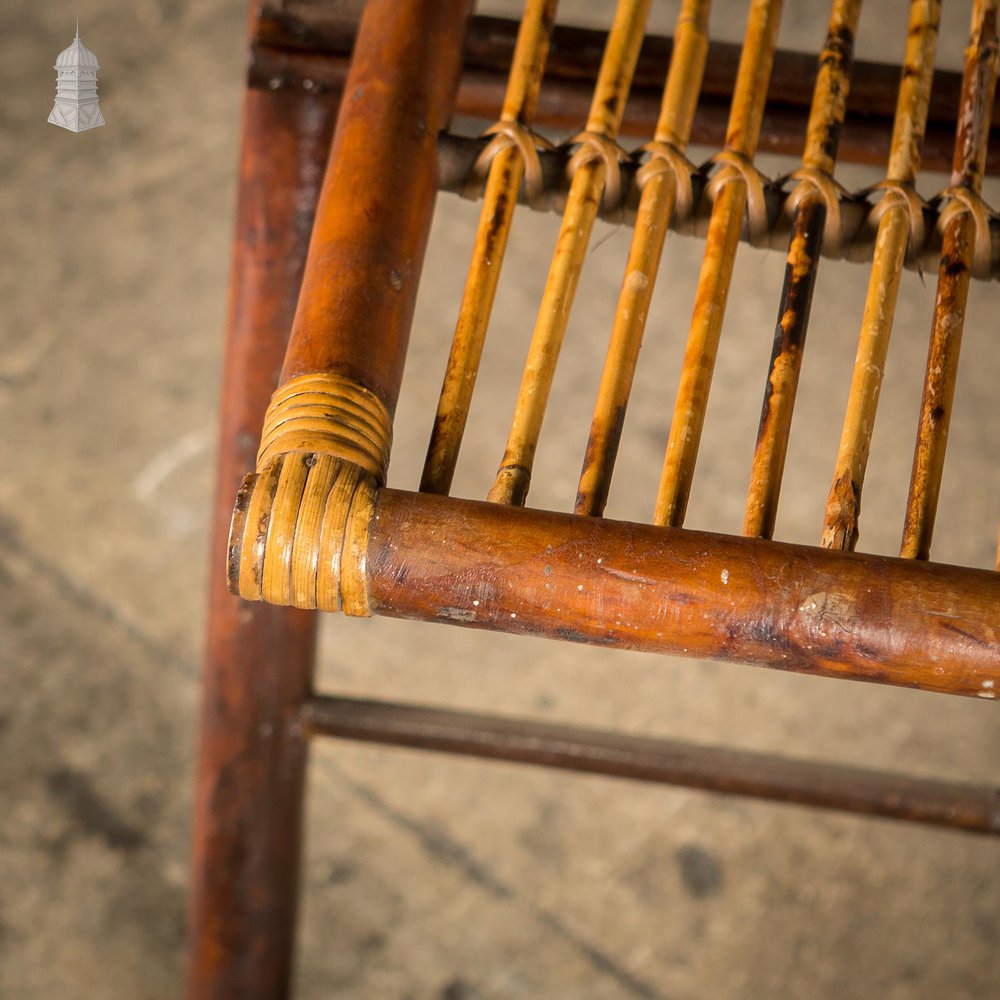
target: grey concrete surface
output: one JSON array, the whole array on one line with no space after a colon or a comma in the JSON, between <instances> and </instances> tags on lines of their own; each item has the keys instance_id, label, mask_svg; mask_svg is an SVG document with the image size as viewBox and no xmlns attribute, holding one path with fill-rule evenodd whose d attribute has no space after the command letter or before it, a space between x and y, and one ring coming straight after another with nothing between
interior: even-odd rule
<instances>
[{"instance_id":1,"label":"grey concrete surface","mask_svg":"<svg viewBox=\"0 0 1000 1000\"><path fill-rule=\"evenodd\" d=\"M0 274L0 594L0 997L166 999L179 993L208 512L234 189L244 18L240 3L6 0L0 43L0 206L7 258ZM298 996L456 1000L532 998L959 1000L1000 994L1000 846L985 839L680 791L376 749L324 743L311 770L305 896L297 970ZM323 621L321 687L503 711L956 778L997 780L1000 743L995 705L729 666L602 651L398 621ZM692 526L737 531L782 269L781 255L740 250L690 514ZM991 566L1000 511L1000 409L997 405L996 288L974 287L935 551L941 560ZM816 539L833 463L866 280L864 267L823 264L777 533L790 540ZM532 504L566 510L571 503L629 231L598 227L540 445ZM609 514L649 517L699 264L699 242L670 239L642 356ZM519 214L455 491L480 498L497 465L556 221ZM418 477L477 214L467 202L440 199L397 422L390 481L411 488ZM888 553L897 545L933 294L933 276L905 275L865 501L861 548ZM75 136L45 123L54 90L53 57L69 42L77 13L84 41L98 53L105 128ZM861 55L899 59L905 14L901 3L871 5L862 22ZM789 3L781 44L815 48L825 3ZM967 4L949 6L942 60L958 66L968 19ZM733 0L712 15L717 36L739 38L744 6ZM600 23L609 5L566 1L566 16ZM653 24L669 31L677 4L654 3ZM924 177L923 194L944 186L944 177Z\"/></svg>"}]
</instances>

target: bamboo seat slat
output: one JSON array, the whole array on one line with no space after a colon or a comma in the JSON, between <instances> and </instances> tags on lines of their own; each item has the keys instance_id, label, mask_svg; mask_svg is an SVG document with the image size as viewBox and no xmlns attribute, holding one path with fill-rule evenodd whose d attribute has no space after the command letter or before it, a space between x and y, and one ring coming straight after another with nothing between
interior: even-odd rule
<instances>
[{"instance_id":1,"label":"bamboo seat slat","mask_svg":"<svg viewBox=\"0 0 1000 1000\"><path fill-rule=\"evenodd\" d=\"M928 559L943 472L946 447L958 371L959 356L972 270L985 271L984 252L977 248L977 239L982 243L983 215L980 198L989 136L989 122L984 110L992 106L996 90L998 61L997 0L976 0L965 68L956 136L949 208L945 210L937 290L900 554L904 557Z\"/></svg>"},{"instance_id":2,"label":"bamboo seat slat","mask_svg":"<svg viewBox=\"0 0 1000 1000\"><path fill-rule=\"evenodd\" d=\"M770 538L773 534L790 428L824 233L832 206L827 204L822 184L831 184L839 137L846 109L854 43L861 6L860 0L836 0L832 9L809 119L803 165L805 190L795 207L780 306L753 460L743 530L745 535Z\"/></svg>"},{"instance_id":3,"label":"bamboo seat slat","mask_svg":"<svg viewBox=\"0 0 1000 1000\"><path fill-rule=\"evenodd\" d=\"M940 0L912 0L905 58L882 203L884 211L880 219L855 364L834 474L826 507L821 542L824 547L853 550L858 540L861 497L884 372L903 264L915 228L910 197L920 164L920 149L925 128L932 81L940 15Z\"/></svg>"},{"instance_id":4,"label":"bamboo seat slat","mask_svg":"<svg viewBox=\"0 0 1000 1000\"><path fill-rule=\"evenodd\" d=\"M707 24L710 0L686 0L678 16L675 46L665 86L662 107L651 151L653 158L647 163L632 241L600 383L575 506L576 514L600 516L604 510L645 324L670 219L684 180L689 180L681 155L687 146L707 53Z\"/></svg>"},{"instance_id":5,"label":"bamboo seat slat","mask_svg":"<svg viewBox=\"0 0 1000 1000\"><path fill-rule=\"evenodd\" d=\"M427 454L421 485L422 492L447 493L450 488L472 397L517 198L529 161L517 142L508 140L500 145L490 162L475 244ZM504 126L522 129L532 120L546 58L549 34L555 14L557 0L529 0L519 31L500 122ZM498 144L490 143L484 154Z\"/></svg>"},{"instance_id":6,"label":"bamboo seat slat","mask_svg":"<svg viewBox=\"0 0 1000 1000\"><path fill-rule=\"evenodd\" d=\"M654 524L676 527L682 526L692 481L738 241L748 203L748 184L733 181L722 186L713 206L695 304L653 517ZM751 163L757 146L782 7L780 0L754 0L751 6L733 97L725 151Z\"/></svg>"},{"instance_id":7,"label":"bamboo seat slat","mask_svg":"<svg viewBox=\"0 0 1000 1000\"><path fill-rule=\"evenodd\" d=\"M575 167L554 254L529 349L505 452L489 497L493 502L523 505L527 496L535 452L561 346L597 210L611 175L617 171L617 163L609 170L607 145L616 141L644 31L650 0L620 0L602 60L585 130L579 134L581 146L571 163Z\"/></svg>"}]
</instances>

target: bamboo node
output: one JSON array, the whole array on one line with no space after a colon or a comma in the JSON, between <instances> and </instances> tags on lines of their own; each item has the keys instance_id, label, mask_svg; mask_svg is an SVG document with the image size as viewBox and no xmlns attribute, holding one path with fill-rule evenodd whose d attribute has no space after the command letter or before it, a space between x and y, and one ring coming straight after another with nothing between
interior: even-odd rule
<instances>
[{"instance_id":1,"label":"bamboo node","mask_svg":"<svg viewBox=\"0 0 1000 1000\"><path fill-rule=\"evenodd\" d=\"M547 151L554 149L553 144L518 121L502 119L484 131L481 135L492 138L478 155L461 193L463 197L474 200L478 198L494 159L501 151L514 148L519 151L523 165L525 193L529 206L537 209L545 207L546 199L539 149Z\"/></svg>"},{"instance_id":2,"label":"bamboo node","mask_svg":"<svg viewBox=\"0 0 1000 1000\"><path fill-rule=\"evenodd\" d=\"M874 231L885 213L896 206L903 205L907 210L910 226L910 230L907 245L907 260L911 262L917 261L926 241L926 230L924 212L928 205L919 195L911 183L887 179L862 192L864 198L873 193L882 192L881 196L872 206L865 224Z\"/></svg>"},{"instance_id":3,"label":"bamboo node","mask_svg":"<svg viewBox=\"0 0 1000 1000\"><path fill-rule=\"evenodd\" d=\"M385 406L376 395L353 380L334 373L307 373L288 380L274 394L266 414L257 461L258 472L279 454L296 452L322 454L358 465L380 485L384 485L391 440L391 420Z\"/></svg>"},{"instance_id":4,"label":"bamboo node","mask_svg":"<svg viewBox=\"0 0 1000 1000\"><path fill-rule=\"evenodd\" d=\"M638 168L635 180L640 190L655 176L668 174L673 178L674 192L674 206L673 215L675 227L682 222L687 222L693 225L694 203L692 176L696 171L694 164L672 143L654 140L644 145L633 154L637 162L643 160Z\"/></svg>"},{"instance_id":5,"label":"bamboo node","mask_svg":"<svg viewBox=\"0 0 1000 1000\"><path fill-rule=\"evenodd\" d=\"M931 207L939 212L937 228L942 232L954 218L967 213L971 215L974 225L972 272L973 276L979 279L987 280L991 277L993 266L993 243L990 224L992 213L989 207L978 193L965 186L952 186L941 192L931 203Z\"/></svg>"},{"instance_id":6,"label":"bamboo node","mask_svg":"<svg viewBox=\"0 0 1000 1000\"><path fill-rule=\"evenodd\" d=\"M601 133L585 129L573 136L566 145L570 147L576 146L567 165L567 174L571 177L584 165L597 161L603 162L605 166L605 175L603 199L606 212L615 209L620 205L623 186L620 165L628 159L628 155L624 149L611 139Z\"/></svg>"},{"instance_id":7,"label":"bamboo node","mask_svg":"<svg viewBox=\"0 0 1000 1000\"><path fill-rule=\"evenodd\" d=\"M770 230L765 189L772 182L759 171L748 157L734 150L723 150L713 156L706 166L710 176L703 195L713 202L724 185L735 181L744 184L747 194L747 214L750 244L759 248L770 248Z\"/></svg>"},{"instance_id":8,"label":"bamboo node","mask_svg":"<svg viewBox=\"0 0 1000 1000\"><path fill-rule=\"evenodd\" d=\"M822 251L825 256L835 258L842 256L844 249L844 238L841 201L851 196L828 172L812 167L802 167L776 182L782 187L789 181L795 182L786 196L782 210L790 215L795 211L802 200L808 195L818 196L824 203L825 212Z\"/></svg>"}]
</instances>

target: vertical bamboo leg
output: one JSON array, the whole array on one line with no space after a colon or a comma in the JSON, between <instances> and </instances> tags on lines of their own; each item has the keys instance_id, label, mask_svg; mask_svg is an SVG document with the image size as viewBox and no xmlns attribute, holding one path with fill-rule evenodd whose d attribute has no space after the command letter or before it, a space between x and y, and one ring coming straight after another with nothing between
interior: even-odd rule
<instances>
[{"instance_id":1,"label":"vertical bamboo leg","mask_svg":"<svg viewBox=\"0 0 1000 1000\"><path fill-rule=\"evenodd\" d=\"M524 151L513 144L500 149L490 164L474 249L444 379L420 487L422 492L447 494L450 489L469 410L520 184L525 172ZM500 120L509 130L520 129L525 142L532 140L523 128L532 121L542 77L557 0L528 0L520 26Z\"/></svg>"},{"instance_id":2,"label":"vertical bamboo leg","mask_svg":"<svg viewBox=\"0 0 1000 1000\"><path fill-rule=\"evenodd\" d=\"M707 28L710 0L685 0L678 18L673 51L652 151L662 169L650 172L643 186L632 241L600 385L575 506L576 514L600 516L605 507L651 298L665 238L678 194L677 170L687 170L681 154L686 148L703 75L708 46Z\"/></svg>"},{"instance_id":3,"label":"vertical bamboo leg","mask_svg":"<svg viewBox=\"0 0 1000 1000\"><path fill-rule=\"evenodd\" d=\"M953 201L954 211L945 223L932 328L900 555L904 557L928 559L944 464L970 280L976 249L976 238L989 229L968 209ZM976 0L970 40L967 50L951 180L952 191L975 204L981 191L990 127L990 116L997 79L998 38L997 33L997 0Z\"/></svg>"},{"instance_id":4,"label":"vertical bamboo leg","mask_svg":"<svg viewBox=\"0 0 1000 1000\"><path fill-rule=\"evenodd\" d=\"M612 155L641 44L650 0L620 0L602 60L581 148L583 155L574 173L554 253L526 362L504 457L488 497L492 502L523 505L529 488L534 456L561 346L594 221L608 177L607 156Z\"/></svg>"},{"instance_id":5,"label":"vertical bamboo leg","mask_svg":"<svg viewBox=\"0 0 1000 1000\"><path fill-rule=\"evenodd\" d=\"M808 126L801 184L806 185L806 192L796 207L768 376L752 467L744 524L744 535L771 538L773 533L792 416L828 209L817 183L821 179L831 186L840 132L845 113L855 36L861 7L861 0L835 0L831 12L825 47L821 55Z\"/></svg>"},{"instance_id":6,"label":"vertical bamboo leg","mask_svg":"<svg viewBox=\"0 0 1000 1000\"><path fill-rule=\"evenodd\" d=\"M274 1000L288 994L296 910L306 743L296 722L299 708L310 692L316 616L296 610L238 601L226 591L225 556L232 497L247 466L253 463L257 434L283 356L305 258L306 246L333 124L333 103L293 92L248 91L243 117L243 148L222 401L221 431L210 579L209 612L195 814L189 924L188 1000Z\"/></svg>"},{"instance_id":7,"label":"vertical bamboo leg","mask_svg":"<svg viewBox=\"0 0 1000 1000\"><path fill-rule=\"evenodd\" d=\"M722 184L713 206L691 324L653 519L656 525L680 526L683 522L695 466L738 242L748 199L747 183L738 173ZM726 151L740 161L751 162L756 151L781 12L782 0L753 0L734 90L727 132Z\"/></svg>"},{"instance_id":8,"label":"vertical bamboo leg","mask_svg":"<svg viewBox=\"0 0 1000 1000\"><path fill-rule=\"evenodd\" d=\"M919 168L921 143L926 122L940 14L940 0L912 0L906 51L887 173L889 202L879 220L873 262L852 381L833 482L826 509L821 545L841 549L853 549L857 541L862 489L887 354L901 273L910 239L914 212L908 200Z\"/></svg>"}]
</instances>

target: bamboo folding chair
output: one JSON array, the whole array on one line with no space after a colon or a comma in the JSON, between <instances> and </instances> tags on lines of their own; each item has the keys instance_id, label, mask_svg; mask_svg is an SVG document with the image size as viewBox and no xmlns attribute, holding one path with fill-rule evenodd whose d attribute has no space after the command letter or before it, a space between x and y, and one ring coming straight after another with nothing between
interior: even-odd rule
<instances>
[{"instance_id":1,"label":"bamboo folding chair","mask_svg":"<svg viewBox=\"0 0 1000 1000\"><path fill-rule=\"evenodd\" d=\"M313 692L314 609L358 616L387 615L670 654L711 658L990 699L1000 681L1000 574L936 563L929 557L971 279L990 280L1000 263L999 227L980 195L984 175L1000 165L989 152L998 58L997 0L975 0L963 74L933 73L940 0L911 0L904 68L851 60L861 0L834 0L820 57L776 50L781 0L751 0L743 46L708 43L709 0L683 0L673 40L644 34L649 0L619 0L608 34L554 24L556 0L528 0L520 23L470 15L470 0L370 0L359 20L352 3L264 0L253 11L226 373L196 817L189 997L280 997L288 991L307 742L318 734L518 761L856 812L995 835L1000 831L998 790L591 730ZM788 254L741 537L684 528L735 256L741 240ZM818 545L793 545L772 538L813 292L821 257L870 262L870 278L846 415ZM528 503L534 456L591 228L599 215L634 227L573 511L538 511ZM703 235L703 261L651 524L626 523L603 518L662 246L671 227ZM563 216L497 474L485 502L449 496L513 216L519 202ZM391 434L422 261L438 188L482 199L480 221L419 491L385 486ZM937 294L899 558L857 553L860 501L902 270L937 270ZM884 181L851 195L834 180L837 158L885 166ZM796 156L798 168L780 182L768 181L753 163L759 150ZM920 166L951 169L950 186L929 202L915 192ZM448 132L453 111L495 123L476 139ZM685 155L692 141L720 151L699 169ZM579 130L558 148L533 131L545 127ZM848 89L866 113L847 112Z\"/></svg>"}]
</instances>

